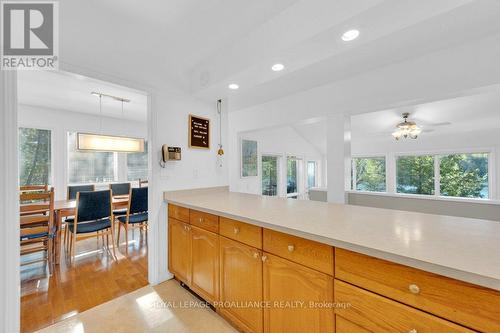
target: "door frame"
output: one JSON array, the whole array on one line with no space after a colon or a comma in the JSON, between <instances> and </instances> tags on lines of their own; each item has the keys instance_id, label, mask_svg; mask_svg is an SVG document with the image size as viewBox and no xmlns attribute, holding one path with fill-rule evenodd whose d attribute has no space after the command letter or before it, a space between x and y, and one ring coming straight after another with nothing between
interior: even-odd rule
<instances>
[{"instance_id":1,"label":"door frame","mask_svg":"<svg viewBox=\"0 0 500 333\"><path fill-rule=\"evenodd\" d=\"M18 141L17 75L16 71L0 71L0 98L2 109L0 113L0 122L3 132L0 143L3 154L0 164L0 212L2 220L0 224L0 243L3 247L0 253L0 276L6 277L0 284L0 332L20 332L20 281L19 234L18 169ZM83 68L66 63L60 63L60 71L80 75L139 90L147 94L147 138L149 146L148 153L148 204L150 215L148 231L148 282L153 286L168 279L172 276L168 271L164 250L167 245L166 233L161 212L163 201L161 188L155 186L154 178L159 176L159 167L155 167L156 159L155 148L158 144L156 138L158 127L157 116L152 107L153 97L161 93L154 91L152 87L142 85L107 74Z\"/></svg>"}]
</instances>

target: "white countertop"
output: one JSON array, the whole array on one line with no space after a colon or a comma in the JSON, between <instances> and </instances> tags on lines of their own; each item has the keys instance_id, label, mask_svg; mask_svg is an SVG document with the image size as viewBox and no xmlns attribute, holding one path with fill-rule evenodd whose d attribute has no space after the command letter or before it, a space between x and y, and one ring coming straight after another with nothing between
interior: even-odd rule
<instances>
[{"instance_id":1,"label":"white countertop","mask_svg":"<svg viewBox=\"0 0 500 333\"><path fill-rule=\"evenodd\" d=\"M338 247L347 249L490 288L500 290L500 222L419 213L348 205L270 197L231 192L224 188L218 188L165 192L164 197L166 202L238 220Z\"/></svg>"}]
</instances>

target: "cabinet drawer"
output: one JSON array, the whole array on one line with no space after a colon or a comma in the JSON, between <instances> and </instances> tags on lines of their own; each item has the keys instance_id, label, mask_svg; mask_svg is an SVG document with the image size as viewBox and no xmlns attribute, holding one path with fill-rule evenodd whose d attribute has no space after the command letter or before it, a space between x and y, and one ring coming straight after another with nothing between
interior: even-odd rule
<instances>
[{"instance_id":1,"label":"cabinet drawer","mask_svg":"<svg viewBox=\"0 0 500 333\"><path fill-rule=\"evenodd\" d=\"M215 215L210 214L194 210L190 210L189 217L190 223L193 225L215 233L218 233L218 227L219 217Z\"/></svg>"},{"instance_id":2,"label":"cabinet drawer","mask_svg":"<svg viewBox=\"0 0 500 333\"><path fill-rule=\"evenodd\" d=\"M179 206L171 204L168 204L168 216L183 222L189 223L189 209Z\"/></svg>"},{"instance_id":3,"label":"cabinet drawer","mask_svg":"<svg viewBox=\"0 0 500 333\"><path fill-rule=\"evenodd\" d=\"M351 322L340 316L336 315L335 318L335 332L338 333L373 333L358 325Z\"/></svg>"},{"instance_id":4,"label":"cabinet drawer","mask_svg":"<svg viewBox=\"0 0 500 333\"><path fill-rule=\"evenodd\" d=\"M352 323L357 325L368 331L376 333L379 332L405 332L432 333L473 332L468 329L421 311L383 297L362 289L337 280L334 281L334 294L336 304L350 304L350 306L342 307L338 306L335 310L336 317L341 317Z\"/></svg>"},{"instance_id":5,"label":"cabinet drawer","mask_svg":"<svg viewBox=\"0 0 500 333\"><path fill-rule=\"evenodd\" d=\"M264 251L274 254L309 267L333 276L334 263L333 252L333 247L327 245L297 237L267 229L263 229L263 247Z\"/></svg>"},{"instance_id":6,"label":"cabinet drawer","mask_svg":"<svg viewBox=\"0 0 500 333\"><path fill-rule=\"evenodd\" d=\"M262 228L252 225L234 220L222 217L220 217L219 230L220 235L222 235L226 237L254 247L262 250Z\"/></svg>"},{"instance_id":7,"label":"cabinet drawer","mask_svg":"<svg viewBox=\"0 0 500 333\"><path fill-rule=\"evenodd\" d=\"M431 313L471 328L486 332L500 332L500 292L466 283L413 268L349 251L337 248L335 252L335 272L336 278Z\"/></svg>"}]
</instances>

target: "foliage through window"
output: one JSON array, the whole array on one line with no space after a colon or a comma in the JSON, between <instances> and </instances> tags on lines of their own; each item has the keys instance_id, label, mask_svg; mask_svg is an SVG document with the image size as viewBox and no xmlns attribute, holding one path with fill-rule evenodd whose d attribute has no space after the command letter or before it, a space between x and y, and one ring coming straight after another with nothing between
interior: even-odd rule
<instances>
[{"instance_id":1,"label":"foliage through window","mask_svg":"<svg viewBox=\"0 0 500 333\"><path fill-rule=\"evenodd\" d=\"M116 157L116 153L110 152L94 152L78 151L76 148L76 133L68 133L68 180L69 184L98 183L112 182L116 180L115 169Z\"/></svg>"},{"instance_id":2,"label":"foliage through window","mask_svg":"<svg viewBox=\"0 0 500 333\"><path fill-rule=\"evenodd\" d=\"M434 171L434 156L424 155L426 156L398 156L396 162L396 175L397 179L396 184L396 189L397 193L434 195L435 191L434 178L435 178Z\"/></svg>"},{"instance_id":3,"label":"foliage through window","mask_svg":"<svg viewBox=\"0 0 500 333\"><path fill-rule=\"evenodd\" d=\"M481 198L489 198L488 163L488 153L476 153L474 154L453 154L440 157L440 191L443 196Z\"/></svg>"},{"instance_id":4,"label":"foliage through window","mask_svg":"<svg viewBox=\"0 0 500 333\"><path fill-rule=\"evenodd\" d=\"M146 141L144 147L144 152L140 153L127 153L127 177L128 181L135 181L141 179L148 179L148 145Z\"/></svg>"},{"instance_id":5,"label":"foliage through window","mask_svg":"<svg viewBox=\"0 0 500 333\"><path fill-rule=\"evenodd\" d=\"M20 184L21 186L30 185L43 185L50 184L51 160L51 132L52 131L32 128L19 128L19 166Z\"/></svg>"},{"instance_id":6,"label":"foliage through window","mask_svg":"<svg viewBox=\"0 0 500 333\"><path fill-rule=\"evenodd\" d=\"M354 158L353 179L354 180L353 189L360 191L367 191L382 192L386 191L386 164L385 157L375 157L371 158Z\"/></svg>"},{"instance_id":7,"label":"foliage through window","mask_svg":"<svg viewBox=\"0 0 500 333\"><path fill-rule=\"evenodd\" d=\"M262 195L271 196L277 196L278 176L278 156L270 156L262 155Z\"/></svg>"},{"instance_id":8,"label":"foliage through window","mask_svg":"<svg viewBox=\"0 0 500 333\"><path fill-rule=\"evenodd\" d=\"M291 194L293 195L288 197L291 197L295 198L297 197L298 189L298 162L297 158L288 155L287 160L287 195Z\"/></svg>"}]
</instances>

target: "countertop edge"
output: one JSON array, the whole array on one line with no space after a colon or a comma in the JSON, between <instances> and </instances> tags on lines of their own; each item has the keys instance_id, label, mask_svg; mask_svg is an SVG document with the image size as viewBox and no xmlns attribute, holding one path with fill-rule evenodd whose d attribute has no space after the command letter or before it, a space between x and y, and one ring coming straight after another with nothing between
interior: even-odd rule
<instances>
[{"instance_id":1,"label":"countertop edge","mask_svg":"<svg viewBox=\"0 0 500 333\"><path fill-rule=\"evenodd\" d=\"M271 224L248 218L244 216L235 215L220 211L187 204L180 201L164 198L164 202L174 204L183 207L237 220L254 225L300 237L314 241L348 250L411 267L473 284L500 291L500 280L493 278L444 266L399 255L363 246L308 233Z\"/></svg>"}]
</instances>

